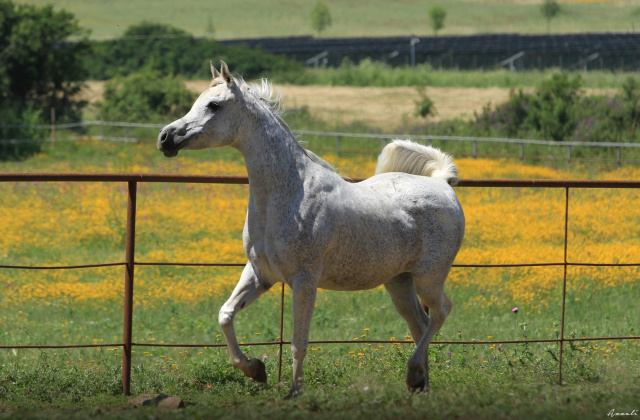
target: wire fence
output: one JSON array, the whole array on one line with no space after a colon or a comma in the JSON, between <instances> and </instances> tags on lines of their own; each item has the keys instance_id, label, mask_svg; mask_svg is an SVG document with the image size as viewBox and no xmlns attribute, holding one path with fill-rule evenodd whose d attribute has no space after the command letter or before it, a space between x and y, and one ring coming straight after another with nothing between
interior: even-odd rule
<instances>
[{"instance_id":1,"label":"wire fence","mask_svg":"<svg viewBox=\"0 0 640 420\"><path fill-rule=\"evenodd\" d=\"M384 145L393 139L406 138L432 145L456 145L454 150L446 149L461 157L515 159L522 161L540 161L563 162L569 167L574 163L590 162L615 164L618 168L626 164L640 164L640 143L556 141L529 139L433 135L379 134L293 130L312 150L338 153L377 154ZM155 141L155 136L163 124L96 121L84 121L75 123L43 125L0 125L0 147L25 143L76 141L89 138L99 140L121 142ZM29 138L10 138L5 132L12 129L48 131L48 136L39 139ZM586 149L599 149L594 158Z\"/></svg>"},{"instance_id":2,"label":"wire fence","mask_svg":"<svg viewBox=\"0 0 640 420\"><path fill-rule=\"evenodd\" d=\"M125 267L124 280L124 306L123 337L122 342L78 345L0 345L0 349L18 349L29 348L46 349L102 347L122 347L122 387L124 395L130 395L131 385L132 347L204 347L213 348L226 346L218 343L186 344L156 344L135 342L132 333L133 314L134 274L135 266L157 266L162 265L185 266L217 266L240 267L246 263L223 263L140 262L135 259L137 184L142 183L196 183L219 184L248 184L248 178L240 176L207 176L140 174L56 174L38 173L24 174L6 173L0 175L0 182L112 182L127 183L127 208L125 260L120 262L66 266L40 266L0 265L4 269L60 270L112 266L121 266ZM562 311L559 337L552 339L496 340L484 341L434 341L433 344L463 345L546 343L558 343L558 382L562 384L563 370L563 349L565 343L578 341L582 342L608 340L639 340L640 336L600 336L576 338L565 336L565 313L567 289L567 268L576 266L591 267L640 267L640 262L623 264L585 263L569 261L567 256L570 201L569 189L640 189L640 181L586 181L564 180L497 180L463 179L458 184L458 188L542 188L565 189L564 234L564 247L563 260L549 263L541 263L529 262L517 264L454 264L453 267L470 268L546 267L551 266L563 267L562 292ZM245 343L241 346L279 346L278 374L278 384L281 380L283 345L292 343L283 339L284 302L285 288L283 283L281 291L280 308L280 327L279 341ZM400 344L412 344L412 340L360 340L356 342L348 340L317 340L308 344L367 344L371 343Z\"/></svg>"}]
</instances>

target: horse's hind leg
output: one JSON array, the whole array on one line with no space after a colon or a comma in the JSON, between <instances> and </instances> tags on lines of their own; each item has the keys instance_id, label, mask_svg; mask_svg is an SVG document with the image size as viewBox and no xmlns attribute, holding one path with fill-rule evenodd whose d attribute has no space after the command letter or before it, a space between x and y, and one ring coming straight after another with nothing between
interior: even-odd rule
<instances>
[{"instance_id":1,"label":"horse's hind leg","mask_svg":"<svg viewBox=\"0 0 640 420\"><path fill-rule=\"evenodd\" d=\"M414 287L412 278L409 273L404 273L395 277L384 285L391 298L393 304L397 312L404 318L408 325L415 343L419 342L426 331L429 320L427 315L419 303Z\"/></svg>"},{"instance_id":2,"label":"horse's hind leg","mask_svg":"<svg viewBox=\"0 0 640 420\"><path fill-rule=\"evenodd\" d=\"M418 275L413 274L414 285L416 292L430 310L428 326L424 334L417 345L415 350L408 362L407 385L410 390L426 391L429 387L429 379L428 354L429 346L435 334L439 331L452 308L453 304L444 291L444 283L449 272L450 266L443 267L439 269L431 269L428 274Z\"/></svg>"},{"instance_id":3,"label":"horse's hind leg","mask_svg":"<svg viewBox=\"0 0 640 420\"><path fill-rule=\"evenodd\" d=\"M293 361L293 375L291 388L286 398L288 399L293 398L301 394L303 385L303 362L307 353L310 327L317 293L317 279L305 270L301 270L295 274L292 281L293 299L293 306L294 328L291 346Z\"/></svg>"},{"instance_id":4,"label":"horse's hind leg","mask_svg":"<svg viewBox=\"0 0 640 420\"><path fill-rule=\"evenodd\" d=\"M219 314L219 322L226 340L228 349L233 366L243 371L245 375L259 382L266 382L267 378L266 373L264 362L254 358L250 359L243 354L239 346L234 330L233 321L235 314L249 305L257 298L269 289L270 286L264 284L259 280L255 274L252 266L249 262L244 269L240 279L231 296L221 308Z\"/></svg>"}]
</instances>

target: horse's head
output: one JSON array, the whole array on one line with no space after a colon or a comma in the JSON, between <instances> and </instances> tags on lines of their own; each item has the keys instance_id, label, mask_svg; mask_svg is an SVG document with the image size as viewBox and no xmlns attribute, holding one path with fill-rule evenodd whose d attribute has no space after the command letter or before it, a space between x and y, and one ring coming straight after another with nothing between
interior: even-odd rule
<instances>
[{"instance_id":1,"label":"horse's head","mask_svg":"<svg viewBox=\"0 0 640 420\"><path fill-rule=\"evenodd\" d=\"M175 157L181 149L199 149L224 146L232 143L237 135L238 125L234 117L234 109L240 106L243 101L241 90L231 74L226 63L221 62L221 71L219 72L211 65L213 79L209 88L202 93L185 116L164 127L159 133L157 147L168 157Z\"/></svg>"}]
</instances>

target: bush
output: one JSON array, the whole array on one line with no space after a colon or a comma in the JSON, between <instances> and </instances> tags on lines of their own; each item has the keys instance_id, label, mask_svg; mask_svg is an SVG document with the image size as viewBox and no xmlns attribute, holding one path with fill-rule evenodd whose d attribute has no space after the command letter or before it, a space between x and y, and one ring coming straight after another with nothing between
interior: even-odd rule
<instances>
[{"instance_id":1,"label":"bush","mask_svg":"<svg viewBox=\"0 0 640 420\"><path fill-rule=\"evenodd\" d=\"M149 122L164 122L168 119L177 119L185 115L191 107L197 95L187 89L179 78L171 76L162 77L158 71L145 70L125 77L120 77L110 80L105 84L104 99L100 104L104 120L110 121Z\"/></svg>"},{"instance_id":2,"label":"bush","mask_svg":"<svg viewBox=\"0 0 640 420\"><path fill-rule=\"evenodd\" d=\"M492 110L487 105L481 114L476 116L475 127L481 135L491 135L496 133L505 136L526 138L530 137L561 141L570 139L575 132L584 99L581 94L582 80L579 75L571 79L567 74L559 73L542 82L534 94L526 94L522 90L512 91L508 102Z\"/></svg>"},{"instance_id":3,"label":"bush","mask_svg":"<svg viewBox=\"0 0 640 420\"><path fill-rule=\"evenodd\" d=\"M21 160L30 156L40 151L42 141L47 132L39 129L20 127L4 127L0 133L0 161L15 160ZM41 123L41 112L23 103L3 103L0 107L0 125L27 126L33 126Z\"/></svg>"},{"instance_id":4,"label":"bush","mask_svg":"<svg viewBox=\"0 0 640 420\"><path fill-rule=\"evenodd\" d=\"M426 88L422 87L417 89L419 97L419 99L416 103L416 116L421 116L419 117L426 118L435 115L436 113L435 105L434 104L430 97L426 95L425 89Z\"/></svg>"},{"instance_id":5,"label":"bush","mask_svg":"<svg viewBox=\"0 0 640 420\"><path fill-rule=\"evenodd\" d=\"M640 83L630 76L622 86L620 92L613 96L582 96L582 80L580 76L570 77L565 74L557 74L541 83L533 93L526 93L521 90L511 92L509 101L493 108L489 103L470 121L455 120L424 124L417 127L410 127L408 131L418 134L491 137L508 137L513 138L584 142L636 142L640 140L640 136L637 129L640 124Z\"/></svg>"}]
</instances>

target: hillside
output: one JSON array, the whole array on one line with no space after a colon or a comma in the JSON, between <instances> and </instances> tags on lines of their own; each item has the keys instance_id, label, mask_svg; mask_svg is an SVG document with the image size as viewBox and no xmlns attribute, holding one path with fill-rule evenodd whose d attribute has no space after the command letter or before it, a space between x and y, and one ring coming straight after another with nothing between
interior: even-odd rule
<instances>
[{"instance_id":1,"label":"hillside","mask_svg":"<svg viewBox=\"0 0 640 420\"><path fill-rule=\"evenodd\" d=\"M183 29L197 36L213 36L218 39L307 35L312 33L309 15L315 0L219 0L214 3L195 0L165 1L138 0L134 2L123 0L96 1L68 0L56 4L76 15L81 26L91 30L91 37L97 40L120 36L127 27L145 20L169 24ZM426 13L431 2L415 0L392 2L382 0L352 1L324 0L330 7L333 24L322 34L326 37L386 36L415 34L420 35L432 34ZM447 15L442 35L489 33L547 33L547 25L539 10L540 1L530 0L449 0L441 3L446 5ZM551 31L558 33L585 32L620 32L635 31L636 26L640 28L640 0L579 1L560 1L563 12L551 22ZM17 3L50 4L52 0L16 0ZM214 34L208 33L209 21L213 25Z\"/></svg>"}]
</instances>

